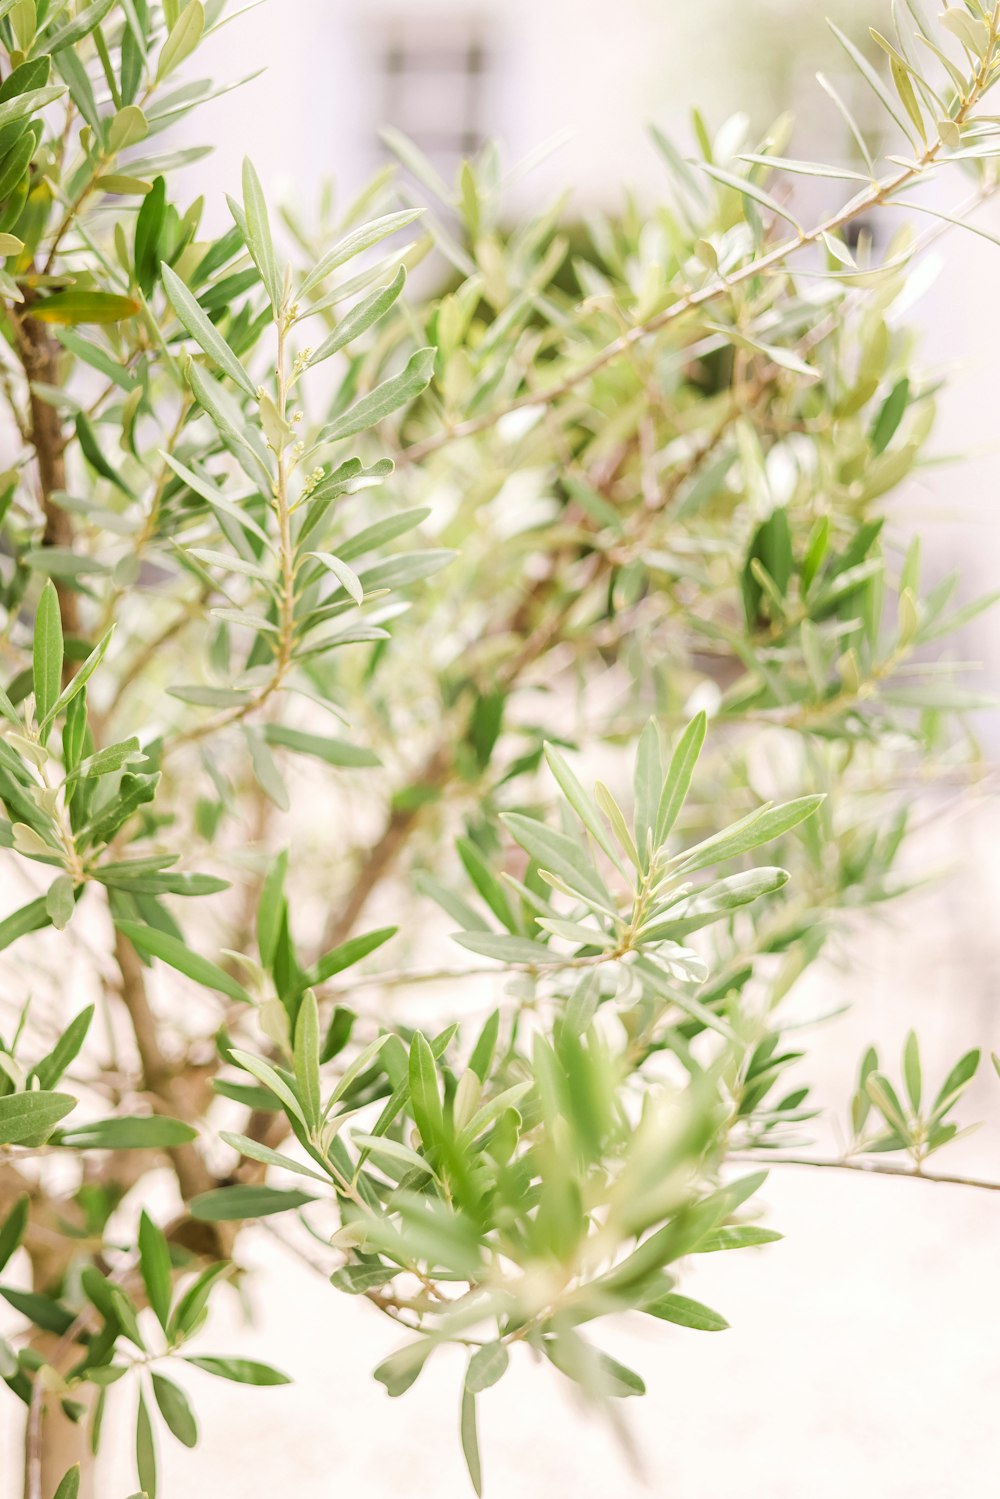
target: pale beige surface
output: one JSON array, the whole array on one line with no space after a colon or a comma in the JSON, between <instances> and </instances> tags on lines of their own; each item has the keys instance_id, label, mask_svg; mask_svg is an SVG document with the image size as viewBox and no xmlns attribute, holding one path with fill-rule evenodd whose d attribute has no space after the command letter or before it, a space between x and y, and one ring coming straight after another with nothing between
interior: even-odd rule
<instances>
[{"instance_id":1,"label":"pale beige surface","mask_svg":"<svg viewBox=\"0 0 1000 1499\"><path fill-rule=\"evenodd\" d=\"M711 1336L632 1319L601 1330L601 1344L645 1374L650 1393L627 1409L648 1479L628 1474L620 1448L600 1421L574 1409L563 1380L525 1355L480 1403L487 1493L493 1499L555 1499L559 1496L662 1495L677 1499L844 1499L986 1499L996 1493L1000 1410L1000 1311L996 1291L1000 1203L957 1189L789 1171L777 1175L765 1192L773 1220L789 1237L769 1250L713 1256L697 1269L689 1288L731 1317L732 1330ZM252 1337L219 1326L216 1347L266 1355L296 1374L296 1388L250 1393L192 1374L205 1427L203 1446L192 1455L171 1444L164 1466L164 1499L192 1492L228 1499L334 1499L351 1492L373 1499L469 1499L456 1435L461 1359L442 1355L403 1399L391 1402L366 1376L371 1363L399 1340L374 1310L336 1297L284 1262L278 1246L259 1235L252 1253L263 1272L255 1295L262 1321ZM111 1442L110 1499L130 1493L130 1432Z\"/></svg>"}]
</instances>

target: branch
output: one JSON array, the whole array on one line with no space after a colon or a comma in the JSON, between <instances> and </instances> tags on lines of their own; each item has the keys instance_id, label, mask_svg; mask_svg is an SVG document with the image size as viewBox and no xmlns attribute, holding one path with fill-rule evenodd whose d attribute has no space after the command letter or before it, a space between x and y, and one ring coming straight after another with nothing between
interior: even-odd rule
<instances>
[{"instance_id":1,"label":"branch","mask_svg":"<svg viewBox=\"0 0 1000 1499\"><path fill-rule=\"evenodd\" d=\"M178 1086L179 1079L160 1047L158 1020L149 1001L142 964L134 947L115 926L115 957L121 976L121 996L131 1022L142 1067L145 1087L164 1105L164 1111L188 1122L196 1122L200 1111L192 1107L185 1089ZM195 1142L170 1148L169 1153L182 1195L187 1199L214 1186L216 1181L205 1164Z\"/></svg>"},{"instance_id":2,"label":"branch","mask_svg":"<svg viewBox=\"0 0 1000 1499\"><path fill-rule=\"evenodd\" d=\"M776 1165L786 1165L855 1172L870 1175L904 1178L919 1181L963 1186L993 1192L1000 1192L1000 1182L950 1173L931 1173L879 1161L824 1158L815 1158L806 1156L774 1155L764 1151L751 1152L736 1152L730 1158Z\"/></svg>"}]
</instances>

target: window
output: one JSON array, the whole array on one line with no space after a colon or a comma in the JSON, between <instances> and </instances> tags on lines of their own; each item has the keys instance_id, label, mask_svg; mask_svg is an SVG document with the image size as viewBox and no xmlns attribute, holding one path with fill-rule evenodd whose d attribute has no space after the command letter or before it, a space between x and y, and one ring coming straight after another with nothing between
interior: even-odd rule
<instances>
[{"instance_id":1,"label":"window","mask_svg":"<svg viewBox=\"0 0 1000 1499\"><path fill-rule=\"evenodd\" d=\"M450 181L460 161L478 152L485 138L486 93L489 81L489 54L480 25L464 17L423 17L387 22L382 30L379 63L382 80L381 121L401 131L421 149L445 179Z\"/></svg>"}]
</instances>

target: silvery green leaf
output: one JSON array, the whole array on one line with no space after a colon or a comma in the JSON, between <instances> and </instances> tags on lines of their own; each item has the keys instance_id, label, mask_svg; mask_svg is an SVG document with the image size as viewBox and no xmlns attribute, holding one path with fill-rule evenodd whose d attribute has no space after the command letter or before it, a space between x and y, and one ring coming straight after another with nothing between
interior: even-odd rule
<instances>
[{"instance_id":1,"label":"silvery green leaf","mask_svg":"<svg viewBox=\"0 0 1000 1499\"><path fill-rule=\"evenodd\" d=\"M429 385L437 351L429 347L418 350L411 355L404 370L399 374L385 381L322 429L319 440L323 443L338 441L373 427L421 393Z\"/></svg>"},{"instance_id":2,"label":"silvery green leaf","mask_svg":"<svg viewBox=\"0 0 1000 1499\"><path fill-rule=\"evenodd\" d=\"M162 264L161 273L168 298L182 324L218 368L226 374L252 398L255 394L255 388L240 361L184 283L168 264Z\"/></svg>"},{"instance_id":3,"label":"silvery green leaf","mask_svg":"<svg viewBox=\"0 0 1000 1499\"><path fill-rule=\"evenodd\" d=\"M307 1166L242 1134L220 1130L219 1137L242 1155L266 1165L269 1165L322 1182L327 1182L329 1179Z\"/></svg>"},{"instance_id":4,"label":"silvery green leaf","mask_svg":"<svg viewBox=\"0 0 1000 1499\"><path fill-rule=\"evenodd\" d=\"M336 269L350 259L411 223L420 216L421 210L406 210L385 215L356 229L339 241L324 254L311 272L306 276L299 289L300 295L305 296Z\"/></svg>"},{"instance_id":5,"label":"silvery green leaf","mask_svg":"<svg viewBox=\"0 0 1000 1499\"><path fill-rule=\"evenodd\" d=\"M748 178L731 173L708 162L698 161L697 166L714 180L750 198L773 213L789 222L800 234L804 232L801 223L783 204Z\"/></svg>"},{"instance_id":6,"label":"silvery green leaf","mask_svg":"<svg viewBox=\"0 0 1000 1499\"><path fill-rule=\"evenodd\" d=\"M188 0L170 29L161 49L157 64L157 81L161 80L180 65L197 47L201 39L205 23L204 5L198 0Z\"/></svg>"},{"instance_id":7,"label":"silvery green leaf","mask_svg":"<svg viewBox=\"0 0 1000 1499\"><path fill-rule=\"evenodd\" d=\"M275 254L266 202L260 182L252 163L246 158L243 165L243 187L245 222L247 245L260 273L276 319L281 312L283 300L282 281Z\"/></svg>"}]
</instances>

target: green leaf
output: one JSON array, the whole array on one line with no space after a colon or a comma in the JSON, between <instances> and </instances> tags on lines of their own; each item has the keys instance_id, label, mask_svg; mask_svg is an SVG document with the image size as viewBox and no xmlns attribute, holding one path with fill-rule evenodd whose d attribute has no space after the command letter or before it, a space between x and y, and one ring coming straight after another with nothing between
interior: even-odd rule
<instances>
[{"instance_id":1,"label":"green leaf","mask_svg":"<svg viewBox=\"0 0 1000 1499\"><path fill-rule=\"evenodd\" d=\"M471 951L505 963L538 966L558 965L564 961L562 956L540 943L503 933L483 932L452 933L452 940Z\"/></svg>"},{"instance_id":2,"label":"green leaf","mask_svg":"<svg viewBox=\"0 0 1000 1499\"><path fill-rule=\"evenodd\" d=\"M81 778L86 779L114 773L127 764L144 758L141 753L138 738L134 737L105 747L83 760L77 768L76 774Z\"/></svg>"},{"instance_id":3,"label":"green leaf","mask_svg":"<svg viewBox=\"0 0 1000 1499\"><path fill-rule=\"evenodd\" d=\"M571 889L594 899L600 904L610 905L610 897L595 869L589 862L586 852L577 841L537 820L517 813L504 815L502 821L517 842L537 863L543 869L563 880Z\"/></svg>"},{"instance_id":4,"label":"green leaf","mask_svg":"<svg viewBox=\"0 0 1000 1499\"><path fill-rule=\"evenodd\" d=\"M663 777L659 735L655 721L650 720L645 726L640 737L635 760L634 785L634 798L635 804L634 829L636 846L644 867L648 867L649 857L648 848L655 832L658 804L661 792Z\"/></svg>"},{"instance_id":5,"label":"green leaf","mask_svg":"<svg viewBox=\"0 0 1000 1499\"><path fill-rule=\"evenodd\" d=\"M474 1392L466 1384L462 1393L460 1427L462 1447L471 1483L477 1496L481 1496L483 1492L481 1460L479 1446L477 1416Z\"/></svg>"},{"instance_id":6,"label":"green leaf","mask_svg":"<svg viewBox=\"0 0 1000 1499\"><path fill-rule=\"evenodd\" d=\"M604 1396L612 1398L624 1398L645 1393L645 1385L640 1376L608 1355L595 1351L576 1338L575 1344L566 1336L546 1338L542 1349L552 1363L570 1378L580 1383L593 1383L593 1374L597 1376L597 1387Z\"/></svg>"},{"instance_id":7,"label":"green leaf","mask_svg":"<svg viewBox=\"0 0 1000 1499\"><path fill-rule=\"evenodd\" d=\"M159 82L178 67L197 47L204 31L205 19L204 8L200 0L189 0L171 27L161 49L157 65L156 78Z\"/></svg>"},{"instance_id":8,"label":"green leaf","mask_svg":"<svg viewBox=\"0 0 1000 1499\"><path fill-rule=\"evenodd\" d=\"M822 795L813 795L800 798L776 807L765 806L737 823L679 855L673 871L678 874L692 872L723 860L730 859L783 835L811 815L826 798Z\"/></svg>"},{"instance_id":9,"label":"green leaf","mask_svg":"<svg viewBox=\"0 0 1000 1499\"><path fill-rule=\"evenodd\" d=\"M465 1385L474 1395L494 1385L502 1378L508 1367L509 1357L506 1345L498 1340L478 1348L472 1353L467 1370Z\"/></svg>"},{"instance_id":10,"label":"green leaf","mask_svg":"<svg viewBox=\"0 0 1000 1499\"><path fill-rule=\"evenodd\" d=\"M47 84L51 69L51 59L47 56L41 56L13 67L0 87L0 102L24 93L34 88L43 87ZM21 5L22 0L0 0L0 19Z\"/></svg>"},{"instance_id":11,"label":"green leaf","mask_svg":"<svg viewBox=\"0 0 1000 1499\"><path fill-rule=\"evenodd\" d=\"M417 1030L412 1039L409 1055L409 1076L411 1109L425 1147L430 1147L440 1142L443 1124L443 1112L436 1064L429 1044L423 1034Z\"/></svg>"},{"instance_id":12,"label":"green leaf","mask_svg":"<svg viewBox=\"0 0 1000 1499\"><path fill-rule=\"evenodd\" d=\"M364 588L354 571L338 557L328 552L310 552L305 555L320 562L322 566L332 573L343 588L358 605L364 601Z\"/></svg>"},{"instance_id":13,"label":"green leaf","mask_svg":"<svg viewBox=\"0 0 1000 1499\"><path fill-rule=\"evenodd\" d=\"M283 299L282 282L275 256L267 208L259 178L250 160L246 158L243 164L243 194L248 248L259 271L276 317L281 313Z\"/></svg>"},{"instance_id":14,"label":"green leaf","mask_svg":"<svg viewBox=\"0 0 1000 1499\"><path fill-rule=\"evenodd\" d=\"M81 41L95 29L111 9L115 0L92 0L92 3L84 7L75 18L50 36L45 38L45 47L52 55Z\"/></svg>"},{"instance_id":15,"label":"green leaf","mask_svg":"<svg viewBox=\"0 0 1000 1499\"><path fill-rule=\"evenodd\" d=\"M874 69L859 50L829 18L827 23L838 41L888 113L895 121L909 141L913 144L913 138L906 120L898 111L894 100Z\"/></svg>"},{"instance_id":16,"label":"green leaf","mask_svg":"<svg viewBox=\"0 0 1000 1499\"><path fill-rule=\"evenodd\" d=\"M18 1376L20 1367L18 1357L14 1348L6 1338L0 1335L0 1378L7 1381L14 1380Z\"/></svg>"},{"instance_id":17,"label":"green leaf","mask_svg":"<svg viewBox=\"0 0 1000 1499\"><path fill-rule=\"evenodd\" d=\"M338 441L373 427L421 393L429 385L437 350L427 346L412 354L405 368L400 374L385 381L322 429L319 439L321 443Z\"/></svg>"},{"instance_id":18,"label":"green leaf","mask_svg":"<svg viewBox=\"0 0 1000 1499\"><path fill-rule=\"evenodd\" d=\"M90 1005L75 1016L50 1052L38 1062L32 1070L31 1077L36 1080L42 1089L52 1089L82 1048L94 1014L94 1006Z\"/></svg>"},{"instance_id":19,"label":"green leaf","mask_svg":"<svg viewBox=\"0 0 1000 1499\"><path fill-rule=\"evenodd\" d=\"M741 583L746 621L749 629L754 632L767 618L762 612L764 589L759 569L762 565L773 588L768 598L772 608L777 610L777 604L772 595L776 589L777 602L782 602L786 597L794 566L791 533L787 512L783 506L777 506L770 515L755 531L748 552Z\"/></svg>"},{"instance_id":20,"label":"green leaf","mask_svg":"<svg viewBox=\"0 0 1000 1499\"><path fill-rule=\"evenodd\" d=\"M66 91L64 87L56 85L23 92L0 103L0 128L25 118L62 96Z\"/></svg>"},{"instance_id":21,"label":"green leaf","mask_svg":"<svg viewBox=\"0 0 1000 1499\"><path fill-rule=\"evenodd\" d=\"M352 1141L364 1150L366 1154L376 1159L380 1156L391 1163L401 1165L408 1170L419 1171L427 1175L434 1175L433 1170L426 1160L408 1146L388 1136L366 1134L361 1132L352 1132Z\"/></svg>"},{"instance_id":22,"label":"green leaf","mask_svg":"<svg viewBox=\"0 0 1000 1499\"><path fill-rule=\"evenodd\" d=\"M638 929L638 937L643 942L670 940L678 941L724 915L784 887L790 878L787 871L777 867L759 866L753 869L720 879L693 893L690 897L670 906L665 913L651 915L647 923Z\"/></svg>"},{"instance_id":23,"label":"green leaf","mask_svg":"<svg viewBox=\"0 0 1000 1499\"><path fill-rule=\"evenodd\" d=\"M428 1336L412 1343L392 1354L373 1371L373 1377L384 1386L390 1397L397 1398L407 1391L417 1379L435 1346L434 1341Z\"/></svg>"},{"instance_id":24,"label":"green leaf","mask_svg":"<svg viewBox=\"0 0 1000 1499\"><path fill-rule=\"evenodd\" d=\"M76 357L93 367L124 391L130 394L137 388L136 380L125 365L120 363L101 346L66 329L58 329L55 335L61 345Z\"/></svg>"},{"instance_id":25,"label":"green leaf","mask_svg":"<svg viewBox=\"0 0 1000 1499\"><path fill-rule=\"evenodd\" d=\"M166 294L181 323L218 368L222 371L248 395L255 397L255 388L242 364L182 280L165 262L160 269Z\"/></svg>"},{"instance_id":26,"label":"green leaf","mask_svg":"<svg viewBox=\"0 0 1000 1499\"><path fill-rule=\"evenodd\" d=\"M47 909L45 897L41 897L27 904L0 922L0 950L4 949L20 937L43 928L51 924L51 918Z\"/></svg>"},{"instance_id":27,"label":"green leaf","mask_svg":"<svg viewBox=\"0 0 1000 1499\"><path fill-rule=\"evenodd\" d=\"M160 1115L113 1117L68 1128L60 1131L59 1144L76 1149L169 1149L188 1143L196 1138L196 1130L180 1120Z\"/></svg>"},{"instance_id":28,"label":"green leaf","mask_svg":"<svg viewBox=\"0 0 1000 1499\"><path fill-rule=\"evenodd\" d=\"M297 753L313 756L330 765L343 768L366 768L379 766L382 762L371 750L334 738L324 737L292 729L279 724L269 723L264 726L264 735L267 743L289 749Z\"/></svg>"},{"instance_id":29,"label":"green leaf","mask_svg":"<svg viewBox=\"0 0 1000 1499\"><path fill-rule=\"evenodd\" d=\"M341 559L350 561L369 552L379 549L386 544L418 526L431 513L428 507L416 507L397 513L367 527L339 545L338 554Z\"/></svg>"},{"instance_id":30,"label":"green leaf","mask_svg":"<svg viewBox=\"0 0 1000 1499\"><path fill-rule=\"evenodd\" d=\"M209 376L194 360L188 360L186 378L199 403L208 415L247 476L266 493L270 493L273 482L259 437L247 426L236 402L220 384Z\"/></svg>"},{"instance_id":31,"label":"green leaf","mask_svg":"<svg viewBox=\"0 0 1000 1499\"><path fill-rule=\"evenodd\" d=\"M263 1185L249 1185L238 1184L211 1190L193 1197L189 1205L191 1216L202 1221L241 1221L265 1217L298 1208L316 1200L314 1196L297 1190L276 1189Z\"/></svg>"},{"instance_id":32,"label":"green leaf","mask_svg":"<svg viewBox=\"0 0 1000 1499\"><path fill-rule=\"evenodd\" d=\"M54 1499L77 1499L80 1486L80 1465L76 1464L65 1473L54 1494Z\"/></svg>"},{"instance_id":33,"label":"green leaf","mask_svg":"<svg viewBox=\"0 0 1000 1499\"><path fill-rule=\"evenodd\" d=\"M664 844L688 795L695 768L705 740L707 729L707 715L701 711L687 726L675 748L662 789L657 812L655 838L658 847Z\"/></svg>"},{"instance_id":34,"label":"green leaf","mask_svg":"<svg viewBox=\"0 0 1000 1499\"><path fill-rule=\"evenodd\" d=\"M398 927L388 926L351 939L326 953L318 962L311 981L320 984L355 964L380 947L397 933Z\"/></svg>"},{"instance_id":35,"label":"green leaf","mask_svg":"<svg viewBox=\"0 0 1000 1499\"><path fill-rule=\"evenodd\" d=\"M258 903L256 933L261 962L267 970L272 966L280 937L286 910L284 887L288 864L288 853L285 849L276 858L264 881Z\"/></svg>"},{"instance_id":36,"label":"green leaf","mask_svg":"<svg viewBox=\"0 0 1000 1499\"><path fill-rule=\"evenodd\" d=\"M194 952L181 940L158 929L127 920L119 920L116 924L121 932L143 954L160 959L200 985L217 991L239 1002L252 1003L251 997L239 983L218 966Z\"/></svg>"},{"instance_id":37,"label":"green leaf","mask_svg":"<svg viewBox=\"0 0 1000 1499\"><path fill-rule=\"evenodd\" d=\"M102 662L115 631L116 626L112 625L95 648L87 657L58 697L48 717L53 719L66 710L77 695L88 682L97 668Z\"/></svg>"},{"instance_id":38,"label":"green leaf","mask_svg":"<svg viewBox=\"0 0 1000 1499\"><path fill-rule=\"evenodd\" d=\"M331 1283L336 1289L350 1295L362 1295L370 1290L386 1285L400 1272L398 1266L364 1262L356 1264L350 1263L343 1266L330 1277Z\"/></svg>"},{"instance_id":39,"label":"green leaf","mask_svg":"<svg viewBox=\"0 0 1000 1499\"><path fill-rule=\"evenodd\" d=\"M43 1294L24 1291L8 1286L0 1286L0 1295L11 1306L41 1329L63 1337L75 1321L74 1314L60 1302Z\"/></svg>"},{"instance_id":40,"label":"green leaf","mask_svg":"<svg viewBox=\"0 0 1000 1499\"><path fill-rule=\"evenodd\" d=\"M138 1241L141 1273L151 1307L162 1328L166 1330L168 1324L172 1292L172 1272L170 1254L166 1239L162 1231L143 1209L140 1218Z\"/></svg>"},{"instance_id":41,"label":"green leaf","mask_svg":"<svg viewBox=\"0 0 1000 1499\"><path fill-rule=\"evenodd\" d=\"M157 1472L156 1453L151 1423L145 1399L144 1393L140 1390L136 1427L136 1452L137 1474L140 1487L150 1499L156 1499Z\"/></svg>"},{"instance_id":42,"label":"green leaf","mask_svg":"<svg viewBox=\"0 0 1000 1499\"><path fill-rule=\"evenodd\" d=\"M309 367L314 366L341 350L381 319L399 297L406 279L405 268L401 266L392 282L363 298L357 303L309 358Z\"/></svg>"},{"instance_id":43,"label":"green leaf","mask_svg":"<svg viewBox=\"0 0 1000 1499\"><path fill-rule=\"evenodd\" d=\"M990 36L982 20L976 19L957 6L946 5L940 15L940 22L948 30L976 57L983 57Z\"/></svg>"},{"instance_id":44,"label":"green leaf","mask_svg":"<svg viewBox=\"0 0 1000 1499\"><path fill-rule=\"evenodd\" d=\"M353 231L335 244L324 254L301 284L300 295L305 296L342 264L406 226L420 216L421 210L404 210L380 217Z\"/></svg>"},{"instance_id":45,"label":"green leaf","mask_svg":"<svg viewBox=\"0 0 1000 1499\"><path fill-rule=\"evenodd\" d=\"M346 1095L357 1077L367 1071L391 1038L391 1032L385 1031L362 1050L342 1075L327 1104L327 1112Z\"/></svg>"},{"instance_id":46,"label":"green leaf","mask_svg":"<svg viewBox=\"0 0 1000 1499\"><path fill-rule=\"evenodd\" d=\"M151 296L160 270L159 243L166 213L166 184L163 175L158 175L141 205L136 220L134 240L134 257L135 279L140 289L147 298Z\"/></svg>"},{"instance_id":47,"label":"green leaf","mask_svg":"<svg viewBox=\"0 0 1000 1499\"><path fill-rule=\"evenodd\" d=\"M291 1383L290 1377L269 1365L257 1361L238 1358L222 1358L211 1356L185 1356L185 1362L213 1375L239 1383L258 1386L273 1386Z\"/></svg>"},{"instance_id":48,"label":"green leaf","mask_svg":"<svg viewBox=\"0 0 1000 1499\"><path fill-rule=\"evenodd\" d=\"M355 1013L349 1006L335 1005L332 1010L320 1054L321 1066L341 1053L350 1039L357 1017Z\"/></svg>"},{"instance_id":49,"label":"green leaf","mask_svg":"<svg viewBox=\"0 0 1000 1499\"><path fill-rule=\"evenodd\" d=\"M597 807L565 760L552 745L546 744L544 748L545 757L555 779L574 812L598 845L619 869L621 868L617 851L601 819Z\"/></svg>"},{"instance_id":50,"label":"green leaf","mask_svg":"<svg viewBox=\"0 0 1000 1499\"><path fill-rule=\"evenodd\" d=\"M908 378L903 378L895 385L881 406L872 429L870 440L873 451L879 455L885 451L899 427L909 403L910 384Z\"/></svg>"},{"instance_id":51,"label":"green leaf","mask_svg":"<svg viewBox=\"0 0 1000 1499\"><path fill-rule=\"evenodd\" d=\"M143 139L149 132L148 120L140 107L133 105L126 105L113 116L108 127L107 136L107 152L113 155Z\"/></svg>"},{"instance_id":52,"label":"green leaf","mask_svg":"<svg viewBox=\"0 0 1000 1499\"><path fill-rule=\"evenodd\" d=\"M786 207L770 194L749 179L726 171L713 164L699 160L695 164L702 170L719 183L752 199L772 213L789 222L798 232L802 233L802 226L793 214Z\"/></svg>"},{"instance_id":53,"label":"green leaf","mask_svg":"<svg viewBox=\"0 0 1000 1499\"><path fill-rule=\"evenodd\" d=\"M200 1273L182 1294L171 1317L170 1336L174 1340L179 1332L187 1337L200 1327L205 1317L207 1307L214 1285L232 1276L234 1267L228 1261L217 1261Z\"/></svg>"},{"instance_id":54,"label":"green leaf","mask_svg":"<svg viewBox=\"0 0 1000 1499\"><path fill-rule=\"evenodd\" d=\"M62 623L58 595L52 580L48 579L43 587L35 617L33 649L33 686L35 697L37 722L43 723L59 698L64 652Z\"/></svg>"},{"instance_id":55,"label":"green leaf","mask_svg":"<svg viewBox=\"0 0 1000 1499\"><path fill-rule=\"evenodd\" d=\"M910 75L907 67L897 55L891 55L890 60L890 70L893 83L909 118L915 127L922 142L926 144L927 134L924 119Z\"/></svg>"},{"instance_id":56,"label":"green leaf","mask_svg":"<svg viewBox=\"0 0 1000 1499\"><path fill-rule=\"evenodd\" d=\"M485 1082L491 1067L499 1034L501 1016L499 1009L495 1009L487 1019L476 1041L469 1059L469 1068L479 1079L481 1083Z\"/></svg>"},{"instance_id":57,"label":"green leaf","mask_svg":"<svg viewBox=\"0 0 1000 1499\"><path fill-rule=\"evenodd\" d=\"M72 1095L44 1090L11 1094L0 1098L0 1144L17 1144L25 1146L38 1146L44 1143L57 1125L76 1105L77 1101Z\"/></svg>"},{"instance_id":58,"label":"green leaf","mask_svg":"<svg viewBox=\"0 0 1000 1499\"><path fill-rule=\"evenodd\" d=\"M144 1342L138 1321L138 1309L132 1299L121 1286L108 1285L107 1292L111 1307L125 1336L140 1350L146 1351Z\"/></svg>"},{"instance_id":59,"label":"green leaf","mask_svg":"<svg viewBox=\"0 0 1000 1499\"><path fill-rule=\"evenodd\" d=\"M192 1448L197 1445L199 1434L197 1420L186 1393L172 1381L154 1371L151 1375L153 1390L157 1405L169 1430L185 1447Z\"/></svg>"},{"instance_id":60,"label":"green leaf","mask_svg":"<svg viewBox=\"0 0 1000 1499\"><path fill-rule=\"evenodd\" d=\"M307 989L301 1003L295 1029L294 1050L294 1069L307 1124L313 1129L319 1124L321 1111L319 1058L320 1046L318 1005L313 989Z\"/></svg>"},{"instance_id":61,"label":"green leaf","mask_svg":"<svg viewBox=\"0 0 1000 1499\"><path fill-rule=\"evenodd\" d=\"M751 1225L740 1224L721 1227L708 1233L693 1246L694 1252L701 1253L724 1251L749 1247L757 1247L779 1241L783 1237L779 1232Z\"/></svg>"},{"instance_id":62,"label":"green leaf","mask_svg":"<svg viewBox=\"0 0 1000 1499\"><path fill-rule=\"evenodd\" d=\"M879 1072L873 1072L866 1078L865 1088L871 1100L890 1126L906 1141L909 1136L909 1123L904 1109L889 1079Z\"/></svg>"},{"instance_id":63,"label":"green leaf","mask_svg":"<svg viewBox=\"0 0 1000 1499\"><path fill-rule=\"evenodd\" d=\"M935 1099L931 1116L937 1118L948 1110L975 1075L981 1058L981 1051L977 1048L965 1053L948 1074Z\"/></svg>"},{"instance_id":64,"label":"green leaf","mask_svg":"<svg viewBox=\"0 0 1000 1499\"><path fill-rule=\"evenodd\" d=\"M903 1070L907 1090L914 1112L919 1111L922 1089L922 1073L918 1042L915 1032L911 1030L905 1040L903 1056Z\"/></svg>"},{"instance_id":65,"label":"green leaf","mask_svg":"<svg viewBox=\"0 0 1000 1499\"><path fill-rule=\"evenodd\" d=\"M864 183L870 183L870 177L866 175L842 166L835 166L822 163L747 152L742 152L739 159L746 162L767 167L777 171L787 171L792 173L816 177L858 181Z\"/></svg>"},{"instance_id":66,"label":"green leaf","mask_svg":"<svg viewBox=\"0 0 1000 1499\"><path fill-rule=\"evenodd\" d=\"M64 874L56 877L46 894L45 900L47 912L54 927L58 930L64 930L72 917L75 907L74 882L69 875Z\"/></svg>"},{"instance_id":67,"label":"green leaf","mask_svg":"<svg viewBox=\"0 0 1000 1499\"><path fill-rule=\"evenodd\" d=\"M699 1330L710 1331L726 1330L729 1326L728 1322L716 1312L699 1302L682 1295L671 1293L642 1306L642 1310L649 1315L681 1325Z\"/></svg>"},{"instance_id":68,"label":"green leaf","mask_svg":"<svg viewBox=\"0 0 1000 1499\"><path fill-rule=\"evenodd\" d=\"M328 1179L301 1163L241 1134L220 1130L220 1138L243 1155L264 1164L272 1165L326 1184Z\"/></svg>"},{"instance_id":69,"label":"green leaf","mask_svg":"<svg viewBox=\"0 0 1000 1499\"><path fill-rule=\"evenodd\" d=\"M248 1071L268 1088L281 1102L287 1112L305 1126L306 1122L299 1101L280 1075L264 1060L235 1048L231 1053L231 1057L234 1062Z\"/></svg>"},{"instance_id":70,"label":"green leaf","mask_svg":"<svg viewBox=\"0 0 1000 1499\"><path fill-rule=\"evenodd\" d=\"M17 1198L0 1229L0 1271L4 1268L21 1244L28 1222L30 1203L29 1195L25 1194Z\"/></svg>"},{"instance_id":71,"label":"green leaf","mask_svg":"<svg viewBox=\"0 0 1000 1499\"><path fill-rule=\"evenodd\" d=\"M133 316L141 309L132 297L99 291L68 289L43 297L31 304L29 316L37 321L70 326L81 324L107 324L116 323Z\"/></svg>"},{"instance_id":72,"label":"green leaf","mask_svg":"<svg viewBox=\"0 0 1000 1499\"><path fill-rule=\"evenodd\" d=\"M456 850L469 877L488 907L508 930L515 931L517 924L505 888L489 867L479 848L470 838L458 837L455 843Z\"/></svg>"}]
</instances>

